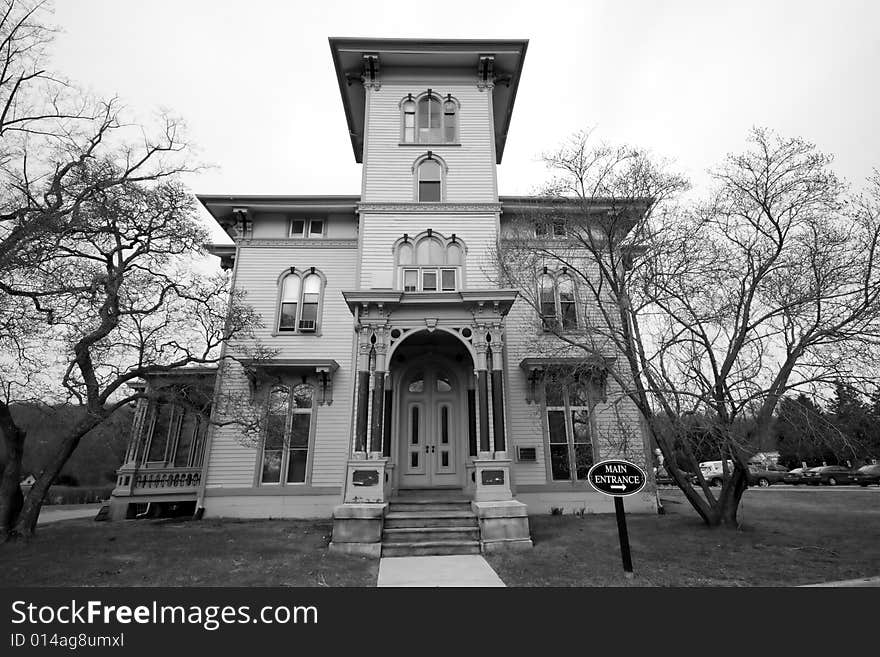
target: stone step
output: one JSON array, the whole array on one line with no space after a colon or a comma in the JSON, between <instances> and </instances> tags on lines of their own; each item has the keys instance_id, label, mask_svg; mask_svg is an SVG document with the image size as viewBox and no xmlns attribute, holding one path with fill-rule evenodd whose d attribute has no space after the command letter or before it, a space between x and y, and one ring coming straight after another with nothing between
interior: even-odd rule
<instances>
[{"instance_id":1,"label":"stone step","mask_svg":"<svg viewBox=\"0 0 880 657\"><path fill-rule=\"evenodd\" d=\"M464 554L480 554L480 541L424 541L422 542L396 543L383 543L381 557L416 556L451 555Z\"/></svg>"},{"instance_id":2,"label":"stone step","mask_svg":"<svg viewBox=\"0 0 880 657\"><path fill-rule=\"evenodd\" d=\"M389 505L388 513L405 512L425 512L448 511L471 511L471 505L469 501L449 501L434 499L427 499L423 500L410 500L404 501L392 500Z\"/></svg>"},{"instance_id":3,"label":"stone step","mask_svg":"<svg viewBox=\"0 0 880 657\"><path fill-rule=\"evenodd\" d=\"M470 511L431 511L427 512L393 512L386 514L383 525L387 528L447 527L456 526L468 526L478 527L476 516Z\"/></svg>"},{"instance_id":4,"label":"stone step","mask_svg":"<svg viewBox=\"0 0 880 657\"><path fill-rule=\"evenodd\" d=\"M440 499L452 501L468 501L471 499L462 492L461 488L439 489L441 488L412 488L408 489L398 489L395 494L394 498L405 501L411 499Z\"/></svg>"},{"instance_id":5,"label":"stone step","mask_svg":"<svg viewBox=\"0 0 880 657\"><path fill-rule=\"evenodd\" d=\"M479 539L479 528L474 526L452 526L450 527L424 527L386 528L383 532L383 545L390 545L404 543L416 543L446 541L475 541Z\"/></svg>"}]
</instances>

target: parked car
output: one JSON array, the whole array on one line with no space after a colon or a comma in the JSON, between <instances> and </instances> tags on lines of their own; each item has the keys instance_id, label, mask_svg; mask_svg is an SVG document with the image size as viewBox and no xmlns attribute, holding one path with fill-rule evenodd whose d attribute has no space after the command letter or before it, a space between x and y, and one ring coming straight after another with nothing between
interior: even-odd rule
<instances>
[{"instance_id":1,"label":"parked car","mask_svg":"<svg viewBox=\"0 0 880 657\"><path fill-rule=\"evenodd\" d=\"M748 485L752 486L767 487L775 483L782 483L788 472L787 468L777 465L772 464L765 467L760 465L749 465L749 471L747 477Z\"/></svg>"},{"instance_id":2,"label":"parked car","mask_svg":"<svg viewBox=\"0 0 880 657\"><path fill-rule=\"evenodd\" d=\"M783 476L783 483L793 485L805 484L805 472L811 468L804 468L802 467L793 469Z\"/></svg>"},{"instance_id":3,"label":"parked car","mask_svg":"<svg viewBox=\"0 0 880 657\"><path fill-rule=\"evenodd\" d=\"M722 460L712 461L701 462L699 465L702 476L710 486L721 486L723 483L723 471ZM728 473L732 472L734 467L733 462L729 459L727 462ZM698 483L699 481L695 474L694 479L694 483Z\"/></svg>"},{"instance_id":4,"label":"parked car","mask_svg":"<svg viewBox=\"0 0 880 657\"><path fill-rule=\"evenodd\" d=\"M661 467L655 474L655 482L659 485L675 485L675 481L665 467ZM694 476L690 472L682 471L682 474L686 480L692 480Z\"/></svg>"},{"instance_id":5,"label":"parked car","mask_svg":"<svg viewBox=\"0 0 880 657\"><path fill-rule=\"evenodd\" d=\"M810 485L817 485L824 484L832 486L840 484L848 484L855 483L855 471L845 466L834 465L832 466L822 466L811 468L804 474L805 482Z\"/></svg>"},{"instance_id":6,"label":"parked car","mask_svg":"<svg viewBox=\"0 0 880 657\"><path fill-rule=\"evenodd\" d=\"M855 478L855 482L864 487L871 485L880 485L880 464L876 464L872 465L866 465L861 467L856 471Z\"/></svg>"}]
</instances>

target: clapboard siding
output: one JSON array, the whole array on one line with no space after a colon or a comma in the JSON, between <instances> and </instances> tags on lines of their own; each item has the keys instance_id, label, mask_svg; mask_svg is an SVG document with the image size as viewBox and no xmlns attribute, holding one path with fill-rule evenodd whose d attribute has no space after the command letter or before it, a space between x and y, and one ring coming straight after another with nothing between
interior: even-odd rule
<instances>
[{"instance_id":1,"label":"clapboard siding","mask_svg":"<svg viewBox=\"0 0 880 657\"><path fill-rule=\"evenodd\" d=\"M513 305L507 316L505 330L505 346L507 358L508 386L508 408L507 421L511 456L515 459L517 446L536 447L537 460L533 463L522 463L514 460L514 477L517 485L542 484L547 480L545 460L543 420L542 406L539 402L527 403L527 379L519 364L522 359L535 354L530 350L533 340L529 336L535 336L538 328L534 312L528 304L519 299Z\"/></svg>"},{"instance_id":2,"label":"clapboard siding","mask_svg":"<svg viewBox=\"0 0 880 657\"><path fill-rule=\"evenodd\" d=\"M354 271L358 252L354 249L344 249L242 246L237 257L237 288L247 292L246 301L260 315L263 326L254 332L256 338L278 351L277 358L296 358L305 353L310 357L335 359L343 365L338 357L347 358L351 349L353 334L353 319L340 291L353 288L355 284ZM277 308L279 295L278 278L292 266L302 270L315 266L326 278L319 334L276 334Z\"/></svg>"},{"instance_id":3,"label":"clapboard siding","mask_svg":"<svg viewBox=\"0 0 880 657\"><path fill-rule=\"evenodd\" d=\"M277 350L276 358L332 358L340 365L333 379L333 404L316 405L313 412L315 427L311 479L312 486L339 486L343 479L349 441L352 385L351 366L353 343L353 318L341 295L341 290L354 288L357 251L353 249L258 247L241 247L237 259L236 287L247 291L246 301L261 315L264 326L255 331L255 337L266 347ZM302 268L316 266L325 276L327 281L324 296L319 335L274 334L279 275L291 266ZM250 487L254 483L259 447L234 424L215 429L209 458L206 487ZM220 399L242 400L249 395L248 383L240 366L229 362L221 376ZM251 343L238 340L231 349L246 349Z\"/></svg>"},{"instance_id":4,"label":"clapboard siding","mask_svg":"<svg viewBox=\"0 0 880 657\"><path fill-rule=\"evenodd\" d=\"M551 335L542 333L540 321L534 308L521 298L514 303L506 319L505 343L509 376L508 422L510 439L514 455L516 446L537 446L537 461L533 463L516 463L514 469L517 485L539 484L548 480L546 463L544 417L541 403L526 404L527 392L527 378L518 366L522 358L538 356L558 356L585 357L583 349L568 347ZM644 467L648 457L642 418L636 406L617 383L609 377L606 389L606 400L596 404L592 412L593 439L596 459L625 458ZM579 294L581 317L599 326L603 321L595 304L588 295ZM606 355L615 356L613 348L609 347Z\"/></svg>"},{"instance_id":5,"label":"clapboard siding","mask_svg":"<svg viewBox=\"0 0 880 657\"><path fill-rule=\"evenodd\" d=\"M393 245L404 233L414 236L430 228L448 237L453 233L467 246L465 269L465 289L484 289L492 287L492 254L496 244L497 213L449 214L373 214L364 212L361 218L361 289L400 287L395 281Z\"/></svg>"},{"instance_id":6,"label":"clapboard siding","mask_svg":"<svg viewBox=\"0 0 880 657\"><path fill-rule=\"evenodd\" d=\"M481 91L473 84L460 83L456 84L426 81L421 83L384 83L379 90L369 90L369 111L366 120L365 160L363 202L414 202L412 166L415 159L429 149L445 160L448 166L446 181L446 202L497 202L497 191L495 187L490 91ZM461 103L458 116L460 145L433 145L429 146L401 145L400 101L410 93L417 95L429 87L442 96L450 93Z\"/></svg>"}]
</instances>

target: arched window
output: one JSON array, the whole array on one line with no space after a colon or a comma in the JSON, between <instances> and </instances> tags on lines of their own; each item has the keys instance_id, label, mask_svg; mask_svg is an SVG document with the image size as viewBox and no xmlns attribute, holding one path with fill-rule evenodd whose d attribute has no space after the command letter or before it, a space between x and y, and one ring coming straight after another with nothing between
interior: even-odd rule
<instances>
[{"instance_id":1,"label":"arched window","mask_svg":"<svg viewBox=\"0 0 880 657\"><path fill-rule=\"evenodd\" d=\"M437 143L441 141L443 117L441 111L441 104L439 99L433 95L427 95L419 100L417 118L419 143Z\"/></svg>"},{"instance_id":2,"label":"arched window","mask_svg":"<svg viewBox=\"0 0 880 657\"><path fill-rule=\"evenodd\" d=\"M558 317L561 322L563 330L572 330L578 327L577 311L574 282L568 274L562 273L556 278L556 285L558 296Z\"/></svg>"},{"instance_id":3,"label":"arched window","mask_svg":"<svg viewBox=\"0 0 880 657\"><path fill-rule=\"evenodd\" d=\"M542 321L542 325L545 330L556 330L569 331L578 329L578 315L575 283L570 275L564 270L560 273L555 275L545 272L539 275L537 293L538 306Z\"/></svg>"},{"instance_id":4,"label":"arched window","mask_svg":"<svg viewBox=\"0 0 880 657\"><path fill-rule=\"evenodd\" d=\"M557 318L555 296L555 287L553 277L545 273L539 277L538 292L538 297L540 312L544 329L549 330L553 330L557 328Z\"/></svg>"},{"instance_id":5,"label":"arched window","mask_svg":"<svg viewBox=\"0 0 880 657\"><path fill-rule=\"evenodd\" d=\"M321 300L324 281L322 277L313 267L303 272L291 267L291 271L282 277L280 285L280 301L278 327L279 332L315 333L319 326Z\"/></svg>"},{"instance_id":6,"label":"arched window","mask_svg":"<svg viewBox=\"0 0 880 657\"><path fill-rule=\"evenodd\" d=\"M442 199L442 168L439 162L431 157L422 161L417 167L418 185L418 202L440 202Z\"/></svg>"},{"instance_id":7,"label":"arched window","mask_svg":"<svg viewBox=\"0 0 880 657\"><path fill-rule=\"evenodd\" d=\"M458 139L457 129L458 125L457 116L459 108L458 102L449 94L444 98L430 90L417 100L410 94L400 102L402 122L402 139L404 143L438 144L445 143L456 143Z\"/></svg>"},{"instance_id":8,"label":"arched window","mask_svg":"<svg viewBox=\"0 0 880 657\"><path fill-rule=\"evenodd\" d=\"M431 230L411 240L407 236L398 242L395 248L397 257L398 271L398 285L406 292L451 292L459 290L461 285L465 251L464 246L455 235L447 238Z\"/></svg>"},{"instance_id":9,"label":"arched window","mask_svg":"<svg viewBox=\"0 0 880 657\"><path fill-rule=\"evenodd\" d=\"M451 100L451 97L447 97L447 99L443 104L443 129L444 141L448 143L456 141L456 118L457 106L455 102Z\"/></svg>"},{"instance_id":10,"label":"arched window","mask_svg":"<svg viewBox=\"0 0 880 657\"><path fill-rule=\"evenodd\" d=\"M415 143L415 124L416 102L410 98L402 104L403 120L403 141L407 143Z\"/></svg>"},{"instance_id":11,"label":"arched window","mask_svg":"<svg viewBox=\"0 0 880 657\"><path fill-rule=\"evenodd\" d=\"M312 425L313 387L307 384L300 384L290 388L286 386L274 386L270 389L267 401L260 480L262 484L296 484L305 483L307 478L308 456Z\"/></svg>"}]
</instances>

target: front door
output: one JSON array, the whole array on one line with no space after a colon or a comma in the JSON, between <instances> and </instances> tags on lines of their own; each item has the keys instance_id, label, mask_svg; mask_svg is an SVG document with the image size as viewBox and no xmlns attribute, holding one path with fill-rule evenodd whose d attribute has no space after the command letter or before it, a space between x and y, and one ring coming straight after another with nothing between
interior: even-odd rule
<instances>
[{"instance_id":1,"label":"front door","mask_svg":"<svg viewBox=\"0 0 880 657\"><path fill-rule=\"evenodd\" d=\"M440 487L460 487L462 467L460 460L463 441L462 392L458 381L447 368L440 366L425 366L412 371L402 383L400 394L402 400L398 436L399 436L401 472L400 487L405 488Z\"/></svg>"}]
</instances>

